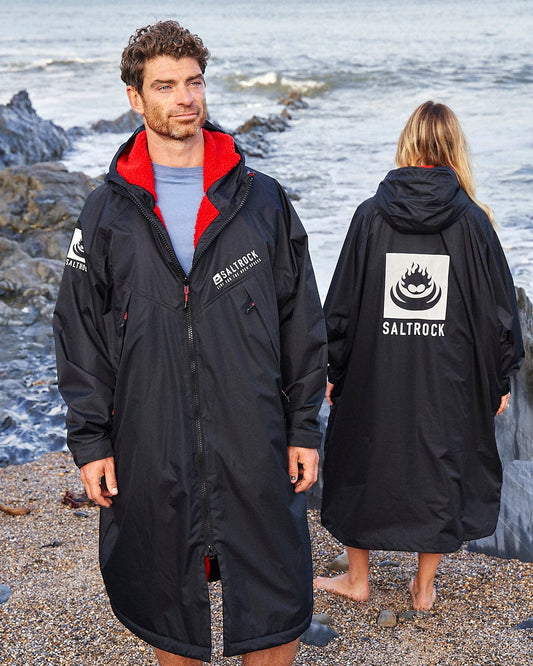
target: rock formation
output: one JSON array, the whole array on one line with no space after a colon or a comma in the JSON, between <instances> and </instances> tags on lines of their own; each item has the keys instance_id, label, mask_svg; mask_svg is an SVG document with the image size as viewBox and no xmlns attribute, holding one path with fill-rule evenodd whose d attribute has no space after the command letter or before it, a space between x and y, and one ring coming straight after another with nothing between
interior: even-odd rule
<instances>
[{"instance_id":1,"label":"rock formation","mask_svg":"<svg viewBox=\"0 0 533 666\"><path fill-rule=\"evenodd\" d=\"M40 118L33 108L27 92L23 90L16 94L7 105L0 105L0 168L13 165L28 165L36 162L60 159L71 144L66 132L52 122Z\"/></svg>"}]
</instances>

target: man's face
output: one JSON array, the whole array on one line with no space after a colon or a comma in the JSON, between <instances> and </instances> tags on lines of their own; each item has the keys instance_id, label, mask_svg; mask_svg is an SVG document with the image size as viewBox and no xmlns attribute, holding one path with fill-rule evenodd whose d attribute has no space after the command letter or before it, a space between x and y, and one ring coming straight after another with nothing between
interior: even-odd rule
<instances>
[{"instance_id":1,"label":"man's face","mask_svg":"<svg viewBox=\"0 0 533 666\"><path fill-rule=\"evenodd\" d=\"M205 95L205 83L199 64L194 58L184 57L177 59L170 56L158 56L145 63L142 93L133 89L127 91L131 101L135 96L138 109L132 104L133 108L142 114L148 131L152 131L160 136L180 140L185 140L199 133L207 118L207 109Z\"/></svg>"}]
</instances>

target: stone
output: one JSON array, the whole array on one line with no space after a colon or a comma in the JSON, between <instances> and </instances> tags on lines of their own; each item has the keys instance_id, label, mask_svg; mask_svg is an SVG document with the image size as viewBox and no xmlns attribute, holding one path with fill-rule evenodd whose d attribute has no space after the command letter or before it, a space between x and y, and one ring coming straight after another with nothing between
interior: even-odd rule
<instances>
[{"instance_id":1,"label":"stone","mask_svg":"<svg viewBox=\"0 0 533 666\"><path fill-rule=\"evenodd\" d=\"M114 120L101 120L91 125L91 130L98 133L132 133L140 126L144 124L141 116L132 110L131 109Z\"/></svg>"},{"instance_id":2,"label":"stone","mask_svg":"<svg viewBox=\"0 0 533 666\"><path fill-rule=\"evenodd\" d=\"M305 644L319 647L323 647L329 643L333 638L337 638L338 636L337 632L333 629L313 619L310 626L301 637L301 642Z\"/></svg>"},{"instance_id":3,"label":"stone","mask_svg":"<svg viewBox=\"0 0 533 666\"><path fill-rule=\"evenodd\" d=\"M318 614L314 614L312 617L313 620L320 623L324 625L331 625L333 622L332 617L325 613L320 613Z\"/></svg>"},{"instance_id":4,"label":"stone","mask_svg":"<svg viewBox=\"0 0 533 666\"><path fill-rule=\"evenodd\" d=\"M381 568L388 567L398 567L400 563L390 560L391 559L386 559L379 562L378 562L377 566Z\"/></svg>"},{"instance_id":5,"label":"stone","mask_svg":"<svg viewBox=\"0 0 533 666\"><path fill-rule=\"evenodd\" d=\"M512 628L515 630L533 629L533 618L524 621L517 625Z\"/></svg>"},{"instance_id":6,"label":"stone","mask_svg":"<svg viewBox=\"0 0 533 666\"><path fill-rule=\"evenodd\" d=\"M393 610L389 609L385 609L379 613L377 621L378 626L385 628L391 628L397 626L397 618L396 614Z\"/></svg>"},{"instance_id":7,"label":"stone","mask_svg":"<svg viewBox=\"0 0 533 666\"><path fill-rule=\"evenodd\" d=\"M81 510L77 510L73 512L73 515L80 518L87 518L89 517L89 513L85 511Z\"/></svg>"},{"instance_id":8,"label":"stone","mask_svg":"<svg viewBox=\"0 0 533 666\"><path fill-rule=\"evenodd\" d=\"M26 165L43 161L60 159L71 146L70 141L65 130L51 122L40 118L33 108L27 91L23 90L14 95L8 105L0 105L0 167L15 165Z\"/></svg>"},{"instance_id":9,"label":"stone","mask_svg":"<svg viewBox=\"0 0 533 666\"><path fill-rule=\"evenodd\" d=\"M345 550L331 562L328 567L328 570L338 572L347 572L349 567L348 555L346 550Z\"/></svg>"},{"instance_id":10,"label":"stone","mask_svg":"<svg viewBox=\"0 0 533 666\"><path fill-rule=\"evenodd\" d=\"M12 594L12 591L8 586L4 584L0 584L0 604L6 603Z\"/></svg>"},{"instance_id":11,"label":"stone","mask_svg":"<svg viewBox=\"0 0 533 666\"><path fill-rule=\"evenodd\" d=\"M272 114L266 118L254 116L236 129L233 135L238 145L248 156L265 158L270 151L270 148L266 134L273 132L284 132L288 127L288 120L281 115Z\"/></svg>"},{"instance_id":12,"label":"stone","mask_svg":"<svg viewBox=\"0 0 533 666\"><path fill-rule=\"evenodd\" d=\"M414 619L417 613L413 610L409 610L411 611L407 611L399 613L397 617L398 621L399 622L403 622L410 621Z\"/></svg>"}]
</instances>

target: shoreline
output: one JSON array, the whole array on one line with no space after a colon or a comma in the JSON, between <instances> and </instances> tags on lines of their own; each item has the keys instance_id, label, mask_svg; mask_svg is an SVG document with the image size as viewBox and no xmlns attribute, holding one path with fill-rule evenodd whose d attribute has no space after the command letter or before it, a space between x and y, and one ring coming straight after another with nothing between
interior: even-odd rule
<instances>
[{"instance_id":1,"label":"shoreline","mask_svg":"<svg viewBox=\"0 0 533 666\"><path fill-rule=\"evenodd\" d=\"M98 567L98 507L81 507L82 514L60 502L67 490L78 496L84 490L69 453L46 453L34 462L0 468L0 504L32 509L27 515L12 516L0 511L0 584L7 585L13 593L0 607L0 663L7 665L44 666L93 666L97 664L148 666L157 664L150 647L126 630L111 612ZM362 604L315 590L315 613L327 613L338 636L323 647L300 646L294 666L315 666L397 665L409 666L526 665L533 663L533 629L514 629L517 625L533 617L533 564L468 552L464 545L459 552L444 556L436 577L437 601L429 616L416 618L386 629L376 626L380 610L391 609L397 613L412 610L407 584L415 572L416 556L411 553L374 551L370 556L370 601ZM318 510L308 511L315 575L328 575L328 565L343 549L320 524ZM213 633L213 666L227 666L240 663L238 659L221 657L221 589L219 583L211 585L212 611L216 626Z\"/></svg>"}]
</instances>

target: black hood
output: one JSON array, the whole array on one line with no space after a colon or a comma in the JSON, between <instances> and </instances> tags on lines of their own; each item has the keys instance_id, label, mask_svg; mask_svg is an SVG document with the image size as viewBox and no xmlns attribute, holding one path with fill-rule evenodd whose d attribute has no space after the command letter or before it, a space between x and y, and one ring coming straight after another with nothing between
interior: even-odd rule
<instances>
[{"instance_id":1,"label":"black hood","mask_svg":"<svg viewBox=\"0 0 533 666\"><path fill-rule=\"evenodd\" d=\"M425 168L421 167L404 167L390 172L380 184L375 197L378 208L387 222L396 230L402 233L417 234L430 234L437 233L452 225L465 210L470 202L468 195L461 189L454 171L448 167Z\"/></svg>"}]
</instances>

